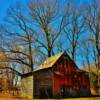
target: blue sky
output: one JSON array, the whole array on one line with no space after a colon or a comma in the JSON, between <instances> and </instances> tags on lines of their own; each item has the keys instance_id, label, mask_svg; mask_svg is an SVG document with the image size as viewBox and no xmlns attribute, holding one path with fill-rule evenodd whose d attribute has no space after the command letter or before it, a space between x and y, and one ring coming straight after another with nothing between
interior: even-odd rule
<instances>
[{"instance_id":1,"label":"blue sky","mask_svg":"<svg viewBox=\"0 0 100 100\"><path fill-rule=\"evenodd\" d=\"M11 3L12 0L0 0L0 21L1 23L3 19L6 14L7 9Z\"/></svg>"},{"instance_id":2,"label":"blue sky","mask_svg":"<svg viewBox=\"0 0 100 100\"><path fill-rule=\"evenodd\" d=\"M0 23L2 23L5 16L6 16L7 10L11 4L12 5L16 3L16 2L20 2L24 3L29 0L0 0Z\"/></svg>"},{"instance_id":3,"label":"blue sky","mask_svg":"<svg viewBox=\"0 0 100 100\"><path fill-rule=\"evenodd\" d=\"M25 3L30 0L0 0L0 22L1 24L3 20L6 15L7 10L10 5L12 5L18 1L19 2ZM93 0L73 0L71 1L76 1L76 4L83 4L83 5L87 2L91 2ZM67 0L62 0L65 1Z\"/></svg>"}]
</instances>

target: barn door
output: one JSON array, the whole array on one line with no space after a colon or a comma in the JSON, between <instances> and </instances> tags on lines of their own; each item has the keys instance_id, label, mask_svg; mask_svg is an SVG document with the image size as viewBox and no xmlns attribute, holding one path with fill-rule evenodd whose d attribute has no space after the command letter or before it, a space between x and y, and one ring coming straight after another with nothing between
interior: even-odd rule
<instances>
[{"instance_id":1,"label":"barn door","mask_svg":"<svg viewBox=\"0 0 100 100\"><path fill-rule=\"evenodd\" d=\"M52 88L50 87L41 87L39 90L39 98L52 98Z\"/></svg>"},{"instance_id":2,"label":"barn door","mask_svg":"<svg viewBox=\"0 0 100 100\"><path fill-rule=\"evenodd\" d=\"M64 85L61 87L60 93L62 98L68 97L69 93L68 92L68 87Z\"/></svg>"}]
</instances>

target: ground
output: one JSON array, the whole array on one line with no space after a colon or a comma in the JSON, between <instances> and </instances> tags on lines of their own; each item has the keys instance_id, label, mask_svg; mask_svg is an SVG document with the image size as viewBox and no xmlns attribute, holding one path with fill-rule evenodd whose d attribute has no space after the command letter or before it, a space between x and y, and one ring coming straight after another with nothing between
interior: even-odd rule
<instances>
[{"instance_id":1,"label":"ground","mask_svg":"<svg viewBox=\"0 0 100 100\"><path fill-rule=\"evenodd\" d=\"M96 97L94 98L78 98L72 99L74 98L70 99L65 99L68 100L100 100L100 97Z\"/></svg>"},{"instance_id":2,"label":"ground","mask_svg":"<svg viewBox=\"0 0 100 100\"><path fill-rule=\"evenodd\" d=\"M26 100L19 97L13 96L12 94L6 93L0 93L0 100L21 100L19 99L24 100Z\"/></svg>"},{"instance_id":3,"label":"ground","mask_svg":"<svg viewBox=\"0 0 100 100\"><path fill-rule=\"evenodd\" d=\"M12 95L8 93L5 93L1 94L0 92L0 100L32 100L34 99L29 99L21 98L16 96L12 96ZM66 100L100 100L100 97L95 97L93 98L77 98L67 99L63 99Z\"/></svg>"}]
</instances>

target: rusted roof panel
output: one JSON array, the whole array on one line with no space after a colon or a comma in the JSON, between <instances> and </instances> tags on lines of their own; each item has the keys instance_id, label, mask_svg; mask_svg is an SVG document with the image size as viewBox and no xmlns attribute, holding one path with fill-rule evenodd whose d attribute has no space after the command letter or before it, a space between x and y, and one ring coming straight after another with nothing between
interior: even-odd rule
<instances>
[{"instance_id":1,"label":"rusted roof panel","mask_svg":"<svg viewBox=\"0 0 100 100\"><path fill-rule=\"evenodd\" d=\"M65 52L62 52L56 55L48 58L46 59L48 60L44 60L46 61L42 64L35 70L33 71L37 71L43 69L49 68L53 66L57 61L64 53Z\"/></svg>"}]
</instances>

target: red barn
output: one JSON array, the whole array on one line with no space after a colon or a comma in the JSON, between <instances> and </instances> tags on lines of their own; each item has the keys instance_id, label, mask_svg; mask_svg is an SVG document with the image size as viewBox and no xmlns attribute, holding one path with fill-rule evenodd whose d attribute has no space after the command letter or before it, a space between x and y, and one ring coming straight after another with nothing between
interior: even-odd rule
<instances>
[{"instance_id":1,"label":"red barn","mask_svg":"<svg viewBox=\"0 0 100 100\"><path fill-rule=\"evenodd\" d=\"M53 56L47 59L38 69L33 72L23 75L23 78L27 77L31 75L35 76L34 77L33 80L34 78L33 85L34 83L33 93L33 97L36 98L50 98L54 97L56 98L74 96L86 96L90 94L90 85L89 78L88 74L84 71L79 70L79 69L70 57L65 52L61 52L60 54Z\"/></svg>"}]
</instances>

